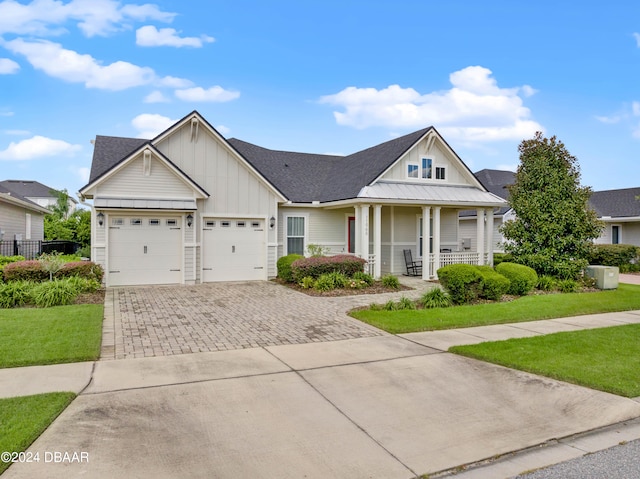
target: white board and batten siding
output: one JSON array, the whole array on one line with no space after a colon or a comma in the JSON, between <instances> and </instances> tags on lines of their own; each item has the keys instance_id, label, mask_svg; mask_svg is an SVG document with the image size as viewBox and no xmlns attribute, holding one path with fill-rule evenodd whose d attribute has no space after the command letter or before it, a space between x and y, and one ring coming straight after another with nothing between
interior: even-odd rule
<instances>
[{"instance_id":1,"label":"white board and batten siding","mask_svg":"<svg viewBox=\"0 0 640 479\"><path fill-rule=\"evenodd\" d=\"M277 227L270 228L269 219L277 216L278 204L281 199L265 181L221 139L200 123L195 136L189 122L158 141L156 147L201 187L211 195L208 199L198 201L197 220L195 226L195 254L197 270L193 276L200 282L265 279L275 276L276 236Z\"/></svg>"}]
</instances>

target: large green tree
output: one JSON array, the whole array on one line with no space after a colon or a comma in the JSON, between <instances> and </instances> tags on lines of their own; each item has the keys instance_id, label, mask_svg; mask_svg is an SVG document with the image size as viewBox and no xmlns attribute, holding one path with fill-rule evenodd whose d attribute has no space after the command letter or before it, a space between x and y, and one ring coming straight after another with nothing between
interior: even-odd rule
<instances>
[{"instance_id":1,"label":"large green tree","mask_svg":"<svg viewBox=\"0 0 640 479\"><path fill-rule=\"evenodd\" d=\"M515 183L509 187L510 196L509 202L516 215L516 219L505 222L502 231L506 239L505 250L513 255L516 261L534 268L540 274L546 274L562 278L575 278L584 269L589 245L599 236L603 226L587 203L592 191L590 187L581 186L578 161L555 136L546 139L539 131L533 139L525 140L519 145L520 161L515 178Z\"/></svg>"}]
</instances>

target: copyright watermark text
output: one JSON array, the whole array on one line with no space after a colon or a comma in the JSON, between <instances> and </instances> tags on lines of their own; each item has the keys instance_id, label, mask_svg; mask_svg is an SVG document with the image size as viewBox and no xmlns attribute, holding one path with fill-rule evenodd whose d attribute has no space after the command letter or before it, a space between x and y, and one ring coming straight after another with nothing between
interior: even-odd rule
<instances>
[{"instance_id":1,"label":"copyright watermark text","mask_svg":"<svg viewBox=\"0 0 640 479\"><path fill-rule=\"evenodd\" d=\"M0 461L7 463L87 463L89 462L89 453L84 451L47 451L41 452L37 451L13 452L5 451L0 453Z\"/></svg>"}]
</instances>

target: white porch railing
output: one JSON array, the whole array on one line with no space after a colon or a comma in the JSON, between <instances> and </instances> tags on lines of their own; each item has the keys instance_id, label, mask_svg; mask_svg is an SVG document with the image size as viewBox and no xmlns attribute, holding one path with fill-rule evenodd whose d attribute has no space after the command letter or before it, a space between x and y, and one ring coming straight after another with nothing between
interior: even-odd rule
<instances>
[{"instance_id":1,"label":"white porch railing","mask_svg":"<svg viewBox=\"0 0 640 479\"><path fill-rule=\"evenodd\" d=\"M435 264L436 260L436 254L432 252L429 256L429 276L434 278L436 270L441 267L454 264L463 264L480 265L480 253L476 252L453 252L451 253L439 253L439 264L437 268ZM489 255L485 252L484 256L484 260L482 264L487 264Z\"/></svg>"},{"instance_id":2,"label":"white porch railing","mask_svg":"<svg viewBox=\"0 0 640 479\"><path fill-rule=\"evenodd\" d=\"M375 266L376 256L372 254L369 254L367 259L367 263L365 266L365 270L369 275L374 276L375 274Z\"/></svg>"}]
</instances>

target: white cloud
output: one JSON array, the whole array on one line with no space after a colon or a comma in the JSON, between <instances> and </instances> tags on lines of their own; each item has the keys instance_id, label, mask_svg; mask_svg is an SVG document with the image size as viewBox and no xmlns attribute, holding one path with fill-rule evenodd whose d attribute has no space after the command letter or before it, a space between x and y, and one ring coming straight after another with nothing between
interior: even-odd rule
<instances>
[{"instance_id":1,"label":"white cloud","mask_svg":"<svg viewBox=\"0 0 640 479\"><path fill-rule=\"evenodd\" d=\"M27 130L23 130L12 129L8 130L4 130L3 132L5 135L18 136L26 136L31 134L31 132Z\"/></svg>"},{"instance_id":2,"label":"white cloud","mask_svg":"<svg viewBox=\"0 0 640 479\"><path fill-rule=\"evenodd\" d=\"M64 25L69 21L77 21L79 29L88 37L97 35L104 36L110 33L121 30L129 26L132 21L155 20L170 23L177 14L161 11L156 5L150 4L139 5L129 4L122 5L118 0L73 0L67 3L57 0L35 0L27 4L22 4L12 0L5 0L0 5L0 35L7 33L22 35L57 35L65 32Z\"/></svg>"},{"instance_id":3,"label":"white cloud","mask_svg":"<svg viewBox=\"0 0 640 479\"><path fill-rule=\"evenodd\" d=\"M14 112L6 109L7 108L0 108L0 117L10 117L14 115Z\"/></svg>"},{"instance_id":4,"label":"white cloud","mask_svg":"<svg viewBox=\"0 0 640 479\"><path fill-rule=\"evenodd\" d=\"M0 58L0 74L12 74L17 73L20 69L19 64L12 60L7 58Z\"/></svg>"},{"instance_id":5,"label":"white cloud","mask_svg":"<svg viewBox=\"0 0 640 479\"><path fill-rule=\"evenodd\" d=\"M175 96L184 101L199 102L227 102L236 99L240 96L240 92L228 90L226 90L219 86L214 86L206 90L201 87L198 87L186 89L176 90Z\"/></svg>"},{"instance_id":6,"label":"white cloud","mask_svg":"<svg viewBox=\"0 0 640 479\"><path fill-rule=\"evenodd\" d=\"M215 126L215 128L218 132L224 136L227 136L231 131L232 130L224 125L217 125L219 126Z\"/></svg>"},{"instance_id":7,"label":"white cloud","mask_svg":"<svg viewBox=\"0 0 640 479\"><path fill-rule=\"evenodd\" d=\"M398 85L391 85L384 89L349 87L335 94L321 97L319 102L340 107L345 111L334 111L334 116L338 124L361 129L378 126L390 128L414 128L433 125L448 138L483 142L520 139L532 136L535 132L544 129L540 124L530 119L531 111L523 105L520 95L529 96L536 92L528 85L512 88L500 88L489 69L479 66L471 66L452 73L450 77L452 88L448 90L422 94L412 88L403 88Z\"/></svg>"},{"instance_id":8,"label":"white cloud","mask_svg":"<svg viewBox=\"0 0 640 479\"><path fill-rule=\"evenodd\" d=\"M595 116L596 120L602 123L609 124L615 124L620 122L622 118L621 116Z\"/></svg>"},{"instance_id":9,"label":"white cloud","mask_svg":"<svg viewBox=\"0 0 640 479\"><path fill-rule=\"evenodd\" d=\"M115 91L153 83L157 78L153 69L146 67L142 67L123 61L118 61L105 66L101 65L96 59L87 54L80 54L74 51L65 49L59 44L44 40L28 41L21 39L17 39L4 43L4 46L12 52L24 55L33 67L43 71L50 76L74 83L84 83L87 88L95 88Z\"/></svg>"},{"instance_id":10,"label":"white cloud","mask_svg":"<svg viewBox=\"0 0 640 479\"><path fill-rule=\"evenodd\" d=\"M170 76L166 76L158 81L159 86L163 86L165 87L178 89L181 88L187 88L192 86L193 82L187 79L176 77Z\"/></svg>"},{"instance_id":11,"label":"white cloud","mask_svg":"<svg viewBox=\"0 0 640 479\"><path fill-rule=\"evenodd\" d=\"M518 164L500 164L496 166L496 169L500 170L516 172L517 170Z\"/></svg>"},{"instance_id":12,"label":"white cloud","mask_svg":"<svg viewBox=\"0 0 640 479\"><path fill-rule=\"evenodd\" d=\"M640 102L636 101L635 101L633 102L632 103L632 112L634 116L640 116Z\"/></svg>"},{"instance_id":13,"label":"white cloud","mask_svg":"<svg viewBox=\"0 0 640 479\"><path fill-rule=\"evenodd\" d=\"M640 34L638 33L633 33L633 35L636 41L638 47L640 48Z\"/></svg>"},{"instance_id":14,"label":"white cloud","mask_svg":"<svg viewBox=\"0 0 640 479\"><path fill-rule=\"evenodd\" d=\"M211 43L216 40L212 37L203 34L199 37L180 37L177 31L172 28L162 28L158 30L155 26L149 25L139 28L136 32L136 44L139 46L149 47L168 46L180 48L181 47L186 47L201 48L204 43Z\"/></svg>"},{"instance_id":15,"label":"white cloud","mask_svg":"<svg viewBox=\"0 0 640 479\"><path fill-rule=\"evenodd\" d=\"M144 102L147 103L163 103L170 102L170 100L160 91L157 90L152 92L144 98Z\"/></svg>"},{"instance_id":16,"label":"white cloud","mask_svg":"<svg viewBox=\"0 0 640 479\"><path fill-rule=\"evenodd\" d=\"M33 160L33 159L63 155L67 156L72 155L81 149L81 145L74 145L61 140L52 139L41 136L36 136L19 142L11 142L7 148L0 152L0 160Z\"/></svg>"},{"instance_id":17,"label":"white cloud","mask_svg":"<svg viewBox=\"0 0 640 479\"><path fill-rule=\"evenodd\" d=\"M158 114L140 114L133 119L131 123L138 131L137 138L152 139L164 131L178 121Z\"/></svg>"}]
</instances>

